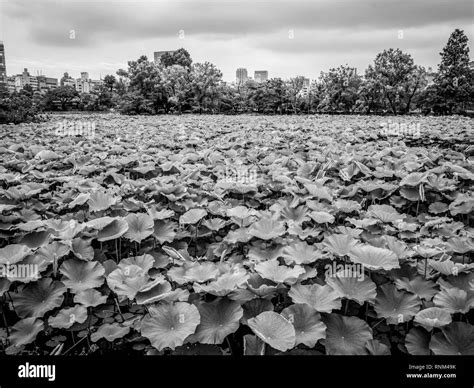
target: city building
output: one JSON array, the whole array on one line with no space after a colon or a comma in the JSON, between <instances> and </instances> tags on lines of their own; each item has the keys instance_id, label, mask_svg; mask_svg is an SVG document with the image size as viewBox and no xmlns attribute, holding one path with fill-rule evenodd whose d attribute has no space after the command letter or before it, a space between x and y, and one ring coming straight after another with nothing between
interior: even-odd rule
<instances>
[{"instance_id":1,"label":"city building","mask_svg":"<svg viewBox=\"0 0 474 388\"><path fill-rule=\"evenodd\" d=\"M469 68L472 72L474 69L474 61L470 61L469 64Z\"/></svg>"},{"instance_id":2,"label":"city building","mask_svg":"<svg viewBox=\"0 0 474 388\"><path fill-rule=\"evenodd\" d=\"M88 72L81 72L81 77L75 80L75 89L80 93L90 93L92 90L92 85Z\"/></svg>"},{"instance_id":3,"label":"city building","mask_svg":"<svg viewBox=\"0 0 474 388\"><path fill-rule=\"evenodd\" d=\"M259 82L263 82L267 80L268 80L268 71L264 70L257 71L257 69L254 73L254 77L255 81L259 83Z\"/></svg>"},{"instance_id":4,"label":"city building","mask_svg":"<svg viewBox=\"0 0 474 388\"><path fill-rule=\"evenodd\" d=\"M0 41L0 85L7 89L8 85L7 78L6 69L5 50L4 45L2 41Z\"/></svg>"},{"instance_id":5,"label":"city building","mask_svg":"<svg viewBox=\"0 0 474 388\"><path fill-rule=\"evenodd\" d=\"M305 98L309 96L310 92L310 89L311 81L309 78L302 76L303 80L303 85L301 89L296 96Z\"/></svg>"},{"instance_id":6,"label":"city building","mask_svg":"<svg viewBox=\"0 0 474 388\"><path fill-rule=\"evenodd\" d=\"M60 81L61 86L69 86L75 88L76 86L76 82L66 71L61 79L61 83Z\"/></svg>"},{"instance_id":7,"label":"city building","mask_svg":"<svg viewBox=\"0 0 474 388\"><path fill-rule=\"evenodd\" d=\"M245 68L238 68L236 72L236 80L239 85L244 83L248 80L248 76L247 69Z\"/></svg>"},{"instance_id":8,"label":"city building","mask_svg":"<svg viewBox=\"0 0 474 388\"><path fill-rule=\"evenodd\" d=\"M33 90L37 91L41 91L50 89L58 86L58 80L55 78L48 77L41 75L34 76L30 74L27 68L24 68L23 73L17 75L13 77L8 79L9 89L14 82L14 90L19 91L27 85L29 85Z\"/></svg>"},{"instance_id":9,"label":"city building","mask_svg":"<svg viewBox=\"0 0 474 388\"><path fill-rule=\"evenodd\" d=\"M55 88L58 86L58 82L57 78L47 77L43 75L40 75L36 77L38 81L38 86L39 90L50 89Z\"/></svg>"},{"instance_id":10,"label":"city building","mask_svg":"<svg viewBox=\"0 0 474 388\"><path fill-rule=\"evenodd\" d=\"M309 96L310 92L310 88L309 86L305 86L298 92L297 96L303 98L307 98Z\"/></svg>"},{"instance_id":11,"label":"city building","mask_svg":"<svg viewBox=\"0 0 474 388\"><path fill-rule=\"evenodd\" d=\"M15 76L10 76L8 77L7 78L7 84L8 92L11 93L15 92L16 89L15 84Z\"/></svg>"},{"instance_id":12,"label":"city building","mask_svg":"<svg viewBox=\"0 0 474 388\"><path fill-rule=\"evenodd\" d=\"M15 88L18 92L19 91L25 87L27 85L28 85L34 90L38 90L38 82L37 78L29 73L27 68L24 68L23 73L15 76Z\"/></svg>"},{"instance_id":13,"label":"city building","mask_svg":"<svg viewBox=\"0 0 474 388\"><path fill-rule=\"evenodd\" d=\"M91 84L92 90L96 90L102 86L104 82L103 81L102 79L98 80L90 80Z\"/></svg>"},{"instance_id":14,"label":"city building","mask_svg":"<svg viewBox=\"0 0 474 388\"><path fill-rule=\"evenodd\" d=\"M174 50L170 50L172 51L160 51L154 52L154 63L159 65L161 57L166 53L172 54L173 52L174 54Z\"/></svg>"},{"instance_id":15,"label":"city building","mask_svg":"<svg viewBox=\"0 0 474 388\"><path fill-rule=\"evenodd\" d=\"M93 80L89 78L88 72L81 72L80 78L75 79L66 72L61 80L61 86L69 86L73 88L80 93L90 93L99 88L103 84L103 80Z\"/></svg>"}]
</instances>

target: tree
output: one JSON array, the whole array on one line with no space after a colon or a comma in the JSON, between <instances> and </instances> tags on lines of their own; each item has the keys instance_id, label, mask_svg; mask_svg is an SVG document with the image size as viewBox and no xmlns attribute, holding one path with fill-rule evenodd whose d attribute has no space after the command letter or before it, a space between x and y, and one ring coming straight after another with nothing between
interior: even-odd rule
<instances>
[{"instance_id":1,"label":"tree","mask_svg":"<svg viewBox=\"0 0 474 388\"><path fill-rule=\"evenodd\" d=\"M239 98L238 89L231 87L224 83L221 83L218 88L218 92L220 97L218 107L219 112L226 113L237 113L239 110Z\"/></svg>"},{"instance_id":2,"label":"tree","mask_svg":"<svg viewBox=\"0 0 474 388\"><path fill-rule=\"evenodd\" d=\"M410 109L412 101L416 93L420 91L426 83L425 70L415 65L411 55L404 53L399 49L390 49L376 55L373 67L371 64L366 71L366 79L374 83L372 86L381 91L381 97L387 104L393 114L402 113L408 113Z\"/></svg>"},{"instance_id":3,"label":"tree","mask_svg":"<svg viewBox=\"0 0 474 388\"><path fill-rule=\"evenodd\" d=\"M137 92L143 97L144 102L134 103L134 107L146 107L144 114L145 113L149 113L149 109L151 106L153 113L158 113L163 108L167 114L169 108L168 97L162 81L161 73L162 69L157 65L152 62L149 62L146 56L142 56L136 61L128 61L128 71L123 71L120 73L128 77L129 82L128 89L129 97L134 101L136 101Z\"/></svg>"},{"instance_id":4,"label":"tree","mask_svg":"<svg viewBox=\"0 0 474 388\"><path fill-rule=\"evenodd\" d=\"M293 112L297 113L298 109L298 97L304 86L305 78L306 77L300 76L296 76L298 77L290 78L287 82L285 86L286 86L286 90L288 95L288 99L293 108Z\"/></svg>"},{"instance_id":5,"label":"tree","mask_svg":"<svg viewBox=\"0 0 474 388\"><path fill-rule=\"evenodd\" d=\"M5 82L2 82L1 78L0 81L0 99L6 98L9 96L9 92L6 80L5 78Z\"/></svg>"},{"instance_id":6,"label":"tree","mask_svg":"<svg viewBox=\"0 0 474 388\"><path fill-rule=\"evenodd\" d=\"M188 69L191 67L192 61L191 57L188 51L183 48L177 50L172 52L171 53L167 52L162 55L160 59L161 64L165 67L171 67L169 66L179 65Z\"/></svg>"},{"instance_id":7,"label":"tree","mask_svg":"<svg viewBox=\"0 0 474 388\"><path fill-rule=\"evenodd\" d=\"M55 110L59 106L62 110L66 110L68 106L73 100L75 98L79 96L78 92L74 88L70 86L60 86L60 87L48 90L44 97L45 103L45 108L51 110Z\"/></svg>"},{"instance_id":8,"label":"tree","mask_svg":"<svg viewBox=\"0 0 474 388\"><path fill-rule=\"evenodd\" d=\"M103 80L103 82L107 89L111 92L113 92L115 84L117 83L116 78L112 75L106 75Z\"/></svg>"},{"instance_id":9,"label":"tree","mask_svg":"<svg viewBox=\"0 0 474 388\"><path fill-rule=\"evenodd\" d=\"M337 68L332 68L326 73L322 72L320 76L320 81L322 92L322 98L318 108L323 111L342 112L348 113L354 110L359 94L359 88L361 84L361 80L359 76L357 76L355 69L347 66L340 66Z\"/></svg>"},{"instance_id":10,"label":"tree","mask_svg":"<svg viewBox=\"0 0 474 388\"><path fill-rule=\"evenodd\" d=\"M79 95L78 109L86 111L95 111L99 110L98 98L97 93L93 92L91 93L83 93Z\"/></svg>"},{"instance_id":11,"label":"tree","mask_svg":"<svg viewBox=\"0 0 474 388\"><path fill-rule=\"evenodd\" d=\"M259 83L247 83L248 91L247 109L256 109L258 113L263 113L268 109L269 103L268 97L269 95L267 85L268 87L267 81Z\"/></svg>"},{"instance_id":12,"label":"tree","mask_svg":"<svg viewBox=\"0 0 474 388\"><path fill-rule=\"evenodd\" d=\"M472 76L469 67L469 54L468 39L463 30L457 29L450 36L446 45L441 53L441 61L438 67L438 73L434 80L437 92L444 104L448 113L452 113L456 107L463 110L467 102L474 99Z\"/></svg>"},{"instance_id":13,"label":"tree","mask_svg":"<svg viewBox=\"0 0 474 388\"><path fill-rule=\"evenodd\" d=\"M182 107L191 97L190 94L191 89L190 70L187 68L180 65L173 65L162 69L162 82L171 103L177 107L179 113L181 113Z\"/></svg>"},{"instance_id":14,"label":"tree","mask_svg":"<svg viewBox=\"0 0 474 388\"><path fill-rule=\"evenodd\" d=\"M123 96L127 91L129 82L128 73L126 70L120 69L115 73L118 75L118 79L115 84L114 87L117 94L117 96Z\"/></svg>"},{"instance_id":15,"label":"tree","mask_svg":"<svg viewBox=\"0 0 474 388\"><path fill-rule=\"evenodd\" d=\"M354 109L359 112L363 112L367 114L374 112L378 112L384 110L385 106L385 101L383 97L383 90L381 85L375 78L371 77L366 73L365 79L361 81L358 94L359 98Z\"/></svg>"},{"instance_id":16,"label":"tree","mask_svg":"<svg viewBox=\"0 0 474 388\"><path fill-rule=\"evenodd\" d=\"M233 95L235 99L235 103L236 111L241 112L251 111L255 103L251 100L254 93L254 90L257 84L254 82L250 82L250 80L246 80L248 81L238 83Z\"/></svg>"},{"instance_id":17,"label":"tree","mask_svg":"<svg viewBox=\"0 0 474 388\"><path fill-rule=\"evenodd\" d=\"M324 89L322 83L318 82L311 82L309 89L308 94L305 101L303 103L302 109L305 109L304 105L307 104L306 108L309 113L315 111L317 111L320 104L322 100L324 93Z\"/></svg>"},{"instance_id":18,"label":"tree","mask_svg":"<svg viewBox=\"0 0 474 388\"><path fill-rule=\"evenodd\" d=\"M434 84L427 87L421 91L417 99L416 104L423 114L428 114L432 112L435 114L447 114L448 110L443 98L439 94L437 86Z\"/></svg>"},{"instance_id":19,"label":"tree","mask_svg":"<svg viewBox=\"0 0 474 388\"><path fill-rule=\"evenodd\" d=\"M0 124L5 124L12 123L16 124L27 121L31 121L35 119L37 112L37 107L33 104L32 95L23 91L12 93L9 97L0 99Z\"/></svg>"},{"instance_id":20,"label":"tree","mask_svg":"<svg viewBox=\"0 0 474 388\"><path fill-rule=\"evenodd\" d=\"M193 99L200 114L206 106L216 102L215 100L218 95L218 87L222 79L222 72L209 62L204 63L197 63L192 65L191 72L191 88L193 95Z\"/></svg>"},{"instance_id":21,"label":"tree","mask_svg":"<svg viewBox=\"0 0 474 388\"><path fill-rule=\"evenodd\" d=\"M286 107L288 103L286 87L285 82L280 78L273 78L268 81L267 85L268 89L268 96L269 108L275 113L282 113L286 112Z\"/></svg>"},{"instance_id":22,"label":"tree","mask_svg":"<svg viewBox=\"0 0 474 388\"><path fill-rule=\"evenodd\" d=\"M34 91L31 85L27 84L21 89L20 93L24 93L28 95L31 99L33 97Z\"/></svg>"},{"instance_id":23,"label":"tree","mask_svg":"<svg viewBox=\"0 0 474 388\"><path fill-rule=\"evenodd\" d=\"M154 112L148 100L146 100L142 94L137 90L130 90L121 97L119 108L121 113L126 114L142 114L146 113L149 114Z\"/></svg>"}]
</instances>

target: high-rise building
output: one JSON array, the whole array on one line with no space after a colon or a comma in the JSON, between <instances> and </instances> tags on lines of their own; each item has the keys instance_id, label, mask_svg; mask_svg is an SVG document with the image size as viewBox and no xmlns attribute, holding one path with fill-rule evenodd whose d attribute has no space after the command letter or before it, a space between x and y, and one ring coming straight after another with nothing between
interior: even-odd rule
<instances>
[{"instance_id":1,"label":"high-rise building","mask_svg":"<svg viewBox=\"0 0 474 388\"><path fill-rule=\"evenodd\" d=\"M170 50L172 51L160 51L154 52L154 60L155 64L159 64L162 56L166 53L172 54L173 52L174 54L174 50Z\"/></svg>"},{"instance_id":2,"label":"high-rise building","mask_svg":"<svg viewBox=\"0 0 474 388\"><path fill-rule=\"evenodd\" d=\"M268 71L264 70L260 70L262 71L255 71L254 74L254 78L256 82L263 82L267 80L268 80Z\"/></svg>"},{"instance_id":3,"label":"high-rise building","mask_svg":"<svg viewBox=\"0 0 474 388\"><path fill-rule=\"evenodd\" d=\"M6 89L8 88L8 84L6 71L5 50L4 45L2 41L0 41L0 87L2 87Z\"/></svg>"},{"instance_id":4,"label":"high-rise building","mask_svg":"<svg viewBox=\"0 0 474 388\"><path fill-rule=\"evenodd\" d=\"M236 80L238 84L242 84L246 82L248 80L248 76L247 69L245 68L238 68L236 72Z\"/></svg>"},{"instance_id":5,"label":"high-rise building","mask_svg":"<svg viewBox=\"0 0 474 388\"><path fill-rule=\"evenodd\" d=\"M474 70L474 61L470 61L469 64L469 68L470 70Z\"/></svg>"},{"instance_id":6,"label":"high-rise building","mask_svg":"<svg viewBox=\"0 0 474 388\"><path fill-rule=\"evenodd\" d=\"M308 88L310 85L310 79L305 77L303 77L303 88Z\"/></svg>"}]
</instances>

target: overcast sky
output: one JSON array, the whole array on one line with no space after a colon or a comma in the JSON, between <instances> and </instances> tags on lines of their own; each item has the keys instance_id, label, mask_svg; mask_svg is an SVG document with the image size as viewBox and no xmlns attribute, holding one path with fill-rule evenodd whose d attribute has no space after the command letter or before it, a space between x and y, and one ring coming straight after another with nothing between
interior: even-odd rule
<instances>
[{"instance_id":1,"label":"overcast sky","mask_svg":"<svg viewBox=\"0 0 474 388\"><path fill-rule=\"evenodd\" d=\"M269 76L287 78L298 75L317 78L321 71L344 64L356 67L361 74L374 59L376 54L386 48L399 48L411 54L417 64L435 69L440 59L439 53L455 28L463 28L470 41L471 58L474 58L474 1L470 0L256 0L248 1L214 0L163 0L135 1L109 0L95 1L70 0L0 0L0 39L5 42L7 75L17 74L26 66L32 74L39 71L48 76L60 77L66 70L74 77L87 70L92 78L115 73L118 68L126 68L128 60L135 59L144 54L152 60L154 51L186 48L195 62L211 61L223 72L224 80L233 81L237 67L246 67L252 77L255 70L269 70Z\"/></svg>"}]
</instances>

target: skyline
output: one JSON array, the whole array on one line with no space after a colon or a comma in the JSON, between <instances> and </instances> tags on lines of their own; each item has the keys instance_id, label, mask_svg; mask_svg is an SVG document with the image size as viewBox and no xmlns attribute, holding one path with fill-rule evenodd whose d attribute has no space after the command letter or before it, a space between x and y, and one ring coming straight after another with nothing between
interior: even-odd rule
<instances>
[{"instance_id":1,"label":"skyline","mask_svg":"<svg viewBox=\"0 0 474 388\"><path fill-rule=\"evenodd\" d=\"M251 74L256 70L267 69L271 77L289 78L300 75L316 80L321 72L345 64L357 68L361 75L373 61L377 53L389 48L399 48L412 55L416 64L435 70L440 60L439 54L455 28L463 29L468 37L471 56L474 49L474 36L472 22L474 6L470 1L422 0L414 4L404 0L395 3L384 0L341 1L331 2L326 0L312 1L239 1L223 0L182 1L151 0L135 3L119 0L104 0L99 3L70 0L63 1L45 0L30 2L23 0L0 0L0 38L5 44L7 72L9 76L21 73L25 67L34 75L39 71L48 76L60 79L64 72L74 75L87 70L94 80L116 72L120 68L127 69L127 61L136 59L144 54L153 62L153 52L184 48L189 51L194 62L212 61L223 73L223 81L234 82L236 68L247 68ZM52 18L56 23L44 23Z\"/></svg>"}]
</instances>

